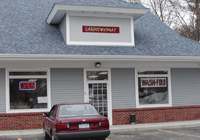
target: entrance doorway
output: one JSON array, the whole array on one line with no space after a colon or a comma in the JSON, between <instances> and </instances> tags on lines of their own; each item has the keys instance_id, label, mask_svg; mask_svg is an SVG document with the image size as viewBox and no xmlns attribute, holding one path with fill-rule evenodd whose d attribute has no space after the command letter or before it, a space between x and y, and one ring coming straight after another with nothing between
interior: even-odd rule
<instances>
[{"instance_id":1,"label":"entrance doorway","mask_svg":"<svg viewBox=\"0 0 200 140\"><path fill-rule=\"evenodd\" d=\"M110 70L106 69L108 70L100 69L102 70L93 70L87 69L89 70L85 70L85 102L91 103L97 110L102 116L108 117L110 123L112 126L112 112L111 97L110 76Z\"/></svg>"},{"instance_id":2,"label":"entrance doorway","mask_svg":"<svg viewBox=\"0 0 200 140\"><path fill-rule=\"evenodd\" d=\"M95 106L95 107L102 116L108 117L108 110L107 106L108 108L107 99L107 83L88 83L89 100L89 104L90 103Z\"/></svg>"}]
</instances>

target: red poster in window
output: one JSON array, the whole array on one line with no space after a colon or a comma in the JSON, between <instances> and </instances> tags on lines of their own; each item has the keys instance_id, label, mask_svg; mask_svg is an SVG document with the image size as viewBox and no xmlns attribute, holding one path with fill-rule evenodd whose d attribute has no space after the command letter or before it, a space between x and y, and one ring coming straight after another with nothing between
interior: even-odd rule
<instances>
[{"instance_id":1,"label":"red poster in window","mask_svg":"<svg viewBox=\"0 0 200 140\"><path fill-rule=\"evenodd\" d=\"M141 88L148 87L166 87L166 78L141 78Z\"/></svg>"},{"instance_id":2,"label":"red poster in window","mask_svg":"<svg viewBox=\"0 0 200 140\"><path fill-rule=\"evenodd\" d=\"M98 33L120 33L120 28L118 27L113 27L99 26L82 26L82 32Z\"/></svg>"}]
</instances>

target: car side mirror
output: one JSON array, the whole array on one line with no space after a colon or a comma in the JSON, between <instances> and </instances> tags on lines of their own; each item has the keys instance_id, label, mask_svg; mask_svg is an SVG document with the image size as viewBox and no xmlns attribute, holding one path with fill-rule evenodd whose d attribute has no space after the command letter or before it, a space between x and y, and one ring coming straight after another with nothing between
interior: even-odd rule
<instances>
[{"instance_id":1,"label":"car side mirror","mask_svg":"<svg viewBox=\"0 0 200 140\"><path fill-rule=\"evenodd\" d=\"M46 113L43 113L42 116L47 117L50 115Z\"/></svg>"}]
</instances>

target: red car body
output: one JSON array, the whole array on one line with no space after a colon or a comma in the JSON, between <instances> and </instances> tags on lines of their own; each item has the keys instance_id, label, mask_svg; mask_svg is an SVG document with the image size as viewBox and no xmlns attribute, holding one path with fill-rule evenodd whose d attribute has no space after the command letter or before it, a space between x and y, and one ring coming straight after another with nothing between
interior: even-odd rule
<instances>
[{"instance_id":1,"label":"red car body","mask_svg":"<svg viewBox=\"0 0 200 140\"><path fill-rule=\"evenodd\" d=\"M54 105L48 114L45 113L42 115L46 117L43 124L45 139L59 140L62 139L83 138L87 138L104 139L110 134L109 126L109 122L107 118L102 116L97 112L93 106L88 103L67 103L63 104L58 104ZM66 108L68 111L77 112L82 114L78 115L80 114L67 113L67 112ZM62 113L62 109L65 109L66 111L64 111L64 115L60 114ZM84 115L83 112L87 112ZM88 112L92 112L93 113L88 113ZM77 107L75 108L72 107Z\"/></svg>"}]
</instances>

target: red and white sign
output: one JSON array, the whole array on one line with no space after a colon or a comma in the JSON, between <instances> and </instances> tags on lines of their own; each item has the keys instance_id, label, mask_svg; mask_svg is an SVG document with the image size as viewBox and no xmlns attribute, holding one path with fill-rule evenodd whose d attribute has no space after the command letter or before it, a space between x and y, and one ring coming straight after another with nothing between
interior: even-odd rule
<instances>
[{"instance_id":1,"label":"red and white sign","mask_svg":"<svg viewBox=\"0 0 200 140\"><path fill-rule=\"evenodd\" d=\"M118 27L113 27L99 26L82 26L82 32L98 33L120 33L120 28Z\"/></svg>"},{"instance_id":2,"label":"red and white sign","mask_svg":"<svg viewBox=\"0 0 200 140\"><path fill-rule=\"evenodd\" d=\"M166 87L166 78L141 78L141 88L150 87Z\"/></svg>"}]
</instances>

